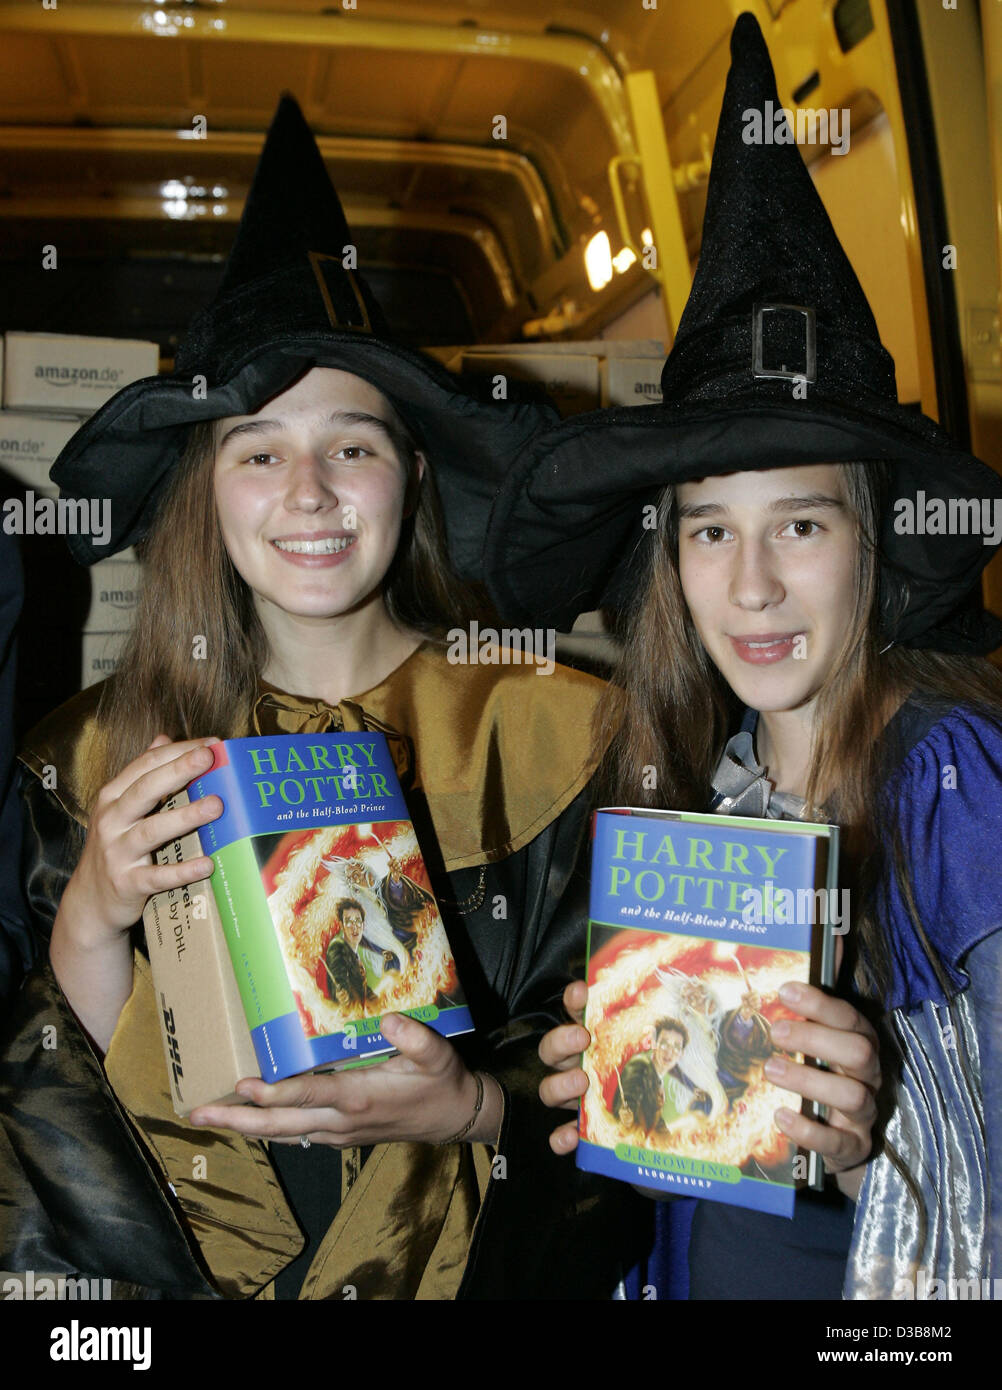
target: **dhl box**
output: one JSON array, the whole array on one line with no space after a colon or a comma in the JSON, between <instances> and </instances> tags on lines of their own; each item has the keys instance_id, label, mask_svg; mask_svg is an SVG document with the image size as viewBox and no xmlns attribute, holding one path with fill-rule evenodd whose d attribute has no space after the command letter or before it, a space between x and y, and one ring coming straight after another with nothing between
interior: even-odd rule
<instances>
[{"instance_id":1,"label":"dhl box","mask_svg":"<svg viewBox=\"0 0 1002 1390\"><path fill-rule=\"evenodd\" d=\"M8 332L5 336L3 387L3 406L10 409L85 415L95 411L119 390L139 378L156 375L159 367L159 346L147 341L37 333Z\"/></svg>"},{"instance_id":2,"label":"dhl box","mask_svg":"<svg viewBox=\"0 0 1002 1390\"><path fill-rule=\"evenodd\" d=\"M234 1088L239 1079L261 1075L210 881L206 880L153 895L145 906L143 918L172 1102L176 1113L183 1116L200 1104L238 1101ZM197 833L191 832L154 853L158 863L167 864L202 855ZM186 791L168 800L168 807L187 803Z\"/></svg>"}]
</instances>

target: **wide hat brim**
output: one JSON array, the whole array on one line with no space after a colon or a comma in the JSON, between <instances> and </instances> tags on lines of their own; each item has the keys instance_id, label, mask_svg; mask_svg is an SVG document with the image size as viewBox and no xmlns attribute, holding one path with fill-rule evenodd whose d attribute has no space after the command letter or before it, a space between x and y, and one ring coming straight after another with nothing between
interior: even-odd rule
<instances>
[{"instance_id":1,"label":"wide hat brim","mask_svg":"<svg viewBox=\"0 0 1002 1390\"><path fill-rule=\"evenodd\" d=\"M140 540L152 524L166 480L178 461L190 427L199 422L254 413L312 367L330 367L353 374L370 383L388 399L424 447L443 503L450 557L457 572L468 580L481 580L483 538L495 493L511 460L523 454L534 437L557 420L556 411L546 406L519 402L481 402L461 392L450 376L429 357L368 334L333 330L325 332L276 334L229 366L225 380L200 391L192 377L179 374L141 379L122 390L86 421L65 446L50 473L63 496L76 499L106 499L110 504L110 533L103 543L92 535L68 535L70 550L81 564L93 564Z\"/></svg>"},{"instance_id":2,"label":"wide hat brim","mask_svg":"<svg viewBox=\"0 0 1002 1390\"><path fill-rule=\"evenodd\" d=\"M877 398L859 403L823 400L776 402L745 399L703 407L635 407L582 415L540 435L524 459L509 472L492 509L484 560L489 590L505 621L568 630L580 613L600 608L634 608L646 571L651 533L643 511L667 485L732 472L826 462L885 461L890 473L890 500L878 540L885 580L887 640L950 651L991 651L1002 642L1002 622L990 615L964 607L994 549L983 534L922 534L920 521L910 532L897 530L907 512L892 505L900 499L917 507L927 499L986 502L989 517L1002 510L1002 479L927 418Z\"/></svg>"}]
</instances>

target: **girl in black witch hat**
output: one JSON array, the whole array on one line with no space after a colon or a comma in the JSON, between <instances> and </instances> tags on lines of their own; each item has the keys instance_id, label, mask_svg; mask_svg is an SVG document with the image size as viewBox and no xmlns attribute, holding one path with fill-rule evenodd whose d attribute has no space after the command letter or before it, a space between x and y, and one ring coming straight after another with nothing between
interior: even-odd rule
<instances>
[{"instance_id":1,"label":"girl in black witch hat","mask_svg":"<svg viewBox=\"0 0 1002 1390\"><path fill-rule=\"evenodd\" d=\"M0 1265L110 1278L120 1293L180 1297L442 1297L547 1292L550 1239L561 1245L564 1290L599 1294L615 1283L607 1218L591 1204L601 1229L574 1220L578 1202L546 1148L547 1119L535 1102L533 1037L578 938L577 915L561 906L584 826L583 789L594 766L588 731L600 684L567 671L539 681L535 665L450 664L441 632L476 611L448 565L429 474L433 465L450 499L458 564L479 555L477 508L498 472L547 417L519 407L478 407L428 361L372 331L376 305L347 263L350 237L318 151L295 103L284 98L270 131L219 295L179 350L176 375L127 387L79 430L53 471L68 495L112 498L112 551L145 536L146 581L135 626L115 679L84 692L31 732L23 750L29 902L46 961L23 989L9 1026L0 1111ZM479 1032L459 1049L408 1017L389 1017L382 1027L401 1055L364 1071L240 1085L245 1105L206 1107L179 1121L172 1111L139 919L149 894L205 877L210 861L154 868L149 851L220 814L215 798L170 813L157 807L207 766L209 738L347 728L380 728L407 766L406 793ZM80 560L99 558L91 537L73 537ZM59 1048L39 1053L38 1039L50 1024Z\"/></svg>"},{"instance_id":2,"label":"girl in black witch hat","mask_svg":"<svg viewBox=\"0 0 1002 1390\"><path fill-rule=\"evenodd\" d=\"M608 802L836 821L844 828L843 874L854 906L834 998L801 984L782 996L806 1021L772 1028L777 1051L765 1071L785 1087L831 1106L826 1125L780 1110L777 1127L824 1156L831 1177L823 1201L803 1193L793 1223L712 1203L658 1209L662 1256L690 1218L690 1297L735 1297L982 1297L983 1279L1002 1268L1002 1102L997 1061L1002 1044L1002 888L994 865L1002 822L1002 675L982 657L1002 641L1002 624L981 609L972 590L1001 536L1002 483L995 473L895 402L893 370L863 296L795 147L746 145L744 114L778 98L767 51L755 19L738 20L711 176L700 266L664 377L664 407L580 418L545 438L498 501L499 526L489 553L498 604L525 622L534 564L545 565L557 623L598 601L624 606L629 580L644 577L602 728L616 731L604 770ZM540 1089L548 1105L571 1104L588 1083L575 1058L588 1034L573 1024L547 1034L540 1054L559 1069ZM643 553L633 536L645 508L656 509L657 528ZM810 1072L782 1054L798 1049L831 1063L831 1073ZM954 527L923 525L931 497ZM564 1002L580 1021L585 986L573 985ZM554 1145L569 1151L577 1141L573 1124L554 1134ZM880 1061L873 1032L865 1013L881 1027Z\"/></svg>"}]
</instances>

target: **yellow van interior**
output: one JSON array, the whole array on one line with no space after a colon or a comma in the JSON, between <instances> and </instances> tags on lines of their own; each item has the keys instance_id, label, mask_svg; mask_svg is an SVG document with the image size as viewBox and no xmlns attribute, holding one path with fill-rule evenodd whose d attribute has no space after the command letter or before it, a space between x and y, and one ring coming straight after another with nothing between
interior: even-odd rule
<instances>
[{"instance_id":1,"label":"yellow van interior","mask_svg":"<svg viewBox=\"0 0 1002 1390\"><path fill-rule=\"evenodd\" d=\"M215 288L274 105L283 91L294 93L315 132L357 242L359 262L400 338L443 355L462 346L636 340L668 346L684 306L699 248L708 167L736 13L753 9L767 37L784 103L851 112L851 142L804 145L803 151L897 364L900 399L915 403L996 467L1002 462L1002 369L999 346L1000 197L1002 186L1002 6L992 0L606 0L122 0L10 0L0 5L0 328L152 339L168 369L179 334ZM40 656L38 623L62 623L71 645L87 603L53 542L31 550L22 665L40 671L44 689L23 688L36 717L76 688L71 656ZM986 601L1002 612L1002 565L997 559L986 575Z\"/></svg>"}]
</instances>

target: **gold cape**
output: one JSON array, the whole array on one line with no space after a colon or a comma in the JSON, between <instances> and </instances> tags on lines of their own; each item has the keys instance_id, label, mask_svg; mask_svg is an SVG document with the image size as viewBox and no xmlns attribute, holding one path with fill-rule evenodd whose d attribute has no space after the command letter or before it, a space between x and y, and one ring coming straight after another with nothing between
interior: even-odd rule
<instances>
[{"instance_id":1,"label":"gold cape","mask_svg":"<svg viewBox=\"0 0 1002 1390\"><path fill-rule=\"evenodd\" d=\"M567 808L595 772L592 721L602 682L560 666L544 677L531 665L448 664L442 647L426 641L380 685L337 707L280 692L262 682L248 733L297 733L377 726L404 734L412 753L411 794L424 799L444 866L450 871L497 863L527 846ZM173 1114L148 963L137 951L133 993L124 1008L104 1060L106 1077L166 1188L168 1184L214 1284L227 1297L272 1297L274 1276L303 1249L304 1241L262 1143L230 1132L196 1128ZM305 1277L300 1298L392 1298L452 1298L459 1286L490 1175L493 1152L483 1145L379 1144L350 1187L343 1178L342 1203ZM86 826L82 791L94 766L98 688L92 686L34 728L19 757L48 787L47 769L57 769L53 793L70 816Z\"/></svg>"}]
</instances>

